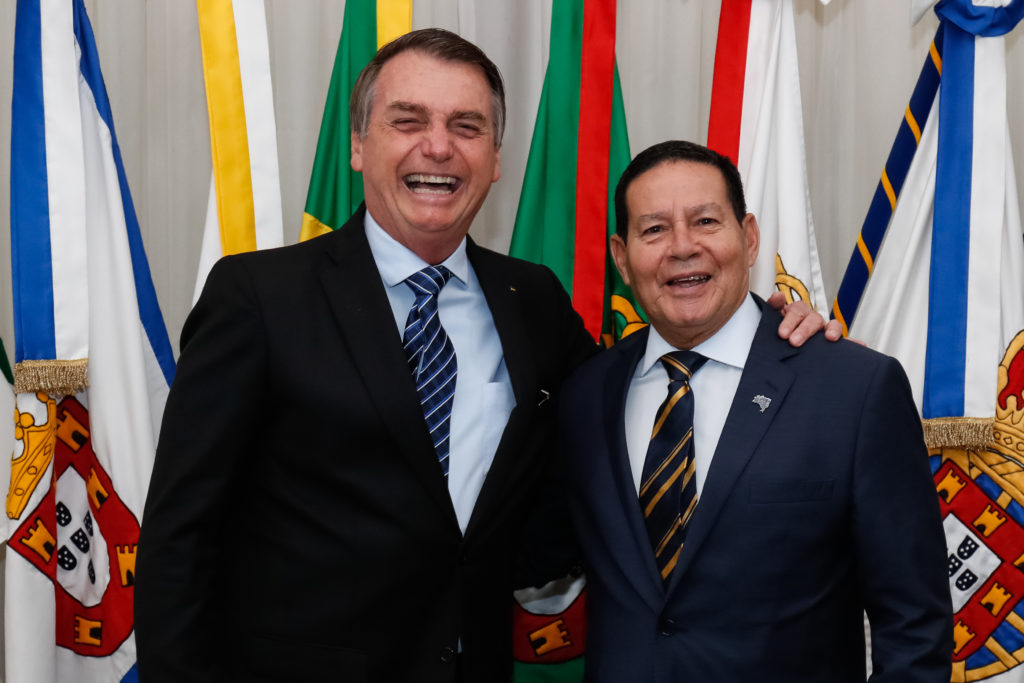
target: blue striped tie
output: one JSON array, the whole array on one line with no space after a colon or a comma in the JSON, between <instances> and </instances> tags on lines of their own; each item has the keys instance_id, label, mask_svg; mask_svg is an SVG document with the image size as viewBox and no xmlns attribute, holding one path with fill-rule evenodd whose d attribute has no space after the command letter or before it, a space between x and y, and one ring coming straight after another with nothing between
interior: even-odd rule
<instances>
[{"instance_id":1,"label":"blue striped tie","mask_svg":"<svg viewBox=\"0 0 1024 683\"><path fill-rule=\"evenodd\" d=\"M663 581L667 584L683 547L688 523L691 518L697 502L693 440L693 396L689 383L690 378L708 358L692 351L676 351L663 355L660 359L669 376L668 396L659 408L642 472L639 500L644 513L648 534Z\"/></svg>"},{"instance_id":2,"label":"blue striped tie","mask_svg":"<svg viewBox=\"0 0 1024 683\"><path fill-rule=\"evenodd\" d=\"M427 426L444 476L448 477L450 444L449 439L450 424L456 380L457 364L454 347L440 321L437 300L440 290L453 275L445 266L428 266L404 280L416 297L407 319L403 342Z\"/></svg>"}]
</instances>

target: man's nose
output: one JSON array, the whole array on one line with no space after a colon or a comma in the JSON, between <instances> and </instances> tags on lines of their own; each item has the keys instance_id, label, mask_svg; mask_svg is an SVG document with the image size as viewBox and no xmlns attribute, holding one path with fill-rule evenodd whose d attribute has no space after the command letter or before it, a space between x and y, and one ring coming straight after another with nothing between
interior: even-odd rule
<instances>
[{"instance_id":1,"label":"man's nose","mask_svg":"<svg viewBox=\"0 0 1024 683\"><path fill-rule=\"evenodd\" d=\"M443 161L447 159L452 155L453 147L450 133L445 125L431 125L426 130L422 144L424 156L439 161Z\"/></svg>"},{"instance_id":2,"label":"man's nose","mask_svg":"<svg viewBox=\"0 0 1024 683\"><path fill-rule=\"evenodd\" d=\"M681 259L686 259L694 255L699 249L699 244L695 241L694 236L685 221L676 221L673 226L671 244L670 245L672 256Z\"/></svg>"}]
</instances>

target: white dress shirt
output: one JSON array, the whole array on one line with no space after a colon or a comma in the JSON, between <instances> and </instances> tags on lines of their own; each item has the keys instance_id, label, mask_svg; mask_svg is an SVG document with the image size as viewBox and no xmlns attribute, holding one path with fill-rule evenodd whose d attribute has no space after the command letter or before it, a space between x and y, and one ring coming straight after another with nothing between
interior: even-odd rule
<instances>
[{"instance_id":1,"label":"white dress shirt","mask_svg":"<svg viewBox=\"0 0 1024 683\"><path fill-rule=\"evenodd\" d=\"M709 359L692 377L690 382L694 398L694 436L695 474L698 497L701 492L761 317L761 311L749 295L723 327L710 338L692 349ZM676 349L663 339L651 325L645 353L636 369L628 390L625 407L625 432L628 455L636 490L639 491L643 467L657 411L668 394L668 373L659 361L661 356Z\"/></svg>"},{"instance_id":2,"label":"white dress shirt","mask_svg":"<svg viewBox=\"0 0 1024 683\"><path fill-rule=\"evenodd\" d=\"M488 472L502 434L515 403L499 337L483 292L466 254L465 237L453 254L442 263L454 274L438 295L439 318L455 349L457 364L456 382L450 428L450 445L448 487L461 529L465 531L478 495ZM385 232L367 211L364 226L371 251L387 293L400 339L403 335L407 318L416 297L403 280L429 265Z\"/></svg>"}]
</instances>

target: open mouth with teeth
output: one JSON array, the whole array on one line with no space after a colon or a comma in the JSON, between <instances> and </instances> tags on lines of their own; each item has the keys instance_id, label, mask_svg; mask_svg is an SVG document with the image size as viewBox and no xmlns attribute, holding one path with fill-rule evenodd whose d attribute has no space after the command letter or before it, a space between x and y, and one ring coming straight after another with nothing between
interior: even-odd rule
<instances>
[{"instance_id":1,"label":"open mouth with teeth","mask_svg":"<svg viewBox=\"0 0 1024 683\"><path fill-rule=\"evenodd\" d=\"M419 194L444 195L449 195L455 192L462 183L458 178L451 176L419 174L410 174L403 178L405 185L413 192Z\"/></svg>"},{"instance_id":2,"label":"open mouth with teeth","mask_svg":"<svg viewBox=\"0 0 1024 683\"><path fill-rule=\"evenodd\" d=\"M701 274L699 275L685 276L669 280L667 284L670 286L689 287L693 287L707 282L711 279L709 275L705 274Z\"/></svg>"}]
</instances>

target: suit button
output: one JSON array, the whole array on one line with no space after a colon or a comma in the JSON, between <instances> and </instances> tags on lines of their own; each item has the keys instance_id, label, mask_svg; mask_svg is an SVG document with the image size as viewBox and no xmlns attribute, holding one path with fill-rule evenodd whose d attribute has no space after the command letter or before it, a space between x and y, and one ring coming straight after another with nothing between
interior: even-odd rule
<instances>
[{"instance_id":1,"label":"suit button","mask_svg":"<svg viewBox=\"0 0 1024 683\"><path fill-rule=\"evenodd\" d=\"M450 646L446 646L442 648L440 655L440 661L443 663L448 663L452 662L455 658L456 654L456 650Z\"/></svg>"},{"instance_id":2,"label":"suit button","mask_svg":"<svg viewBox=\"0 0 1024 683\"><path fill-rule=\"evenodd\" d=\"M665 617L660 620L658 626L660 634L664 636L671 636L675 634L677 630L677 624L674 619Z\"/></svg>"}]
</instances>

